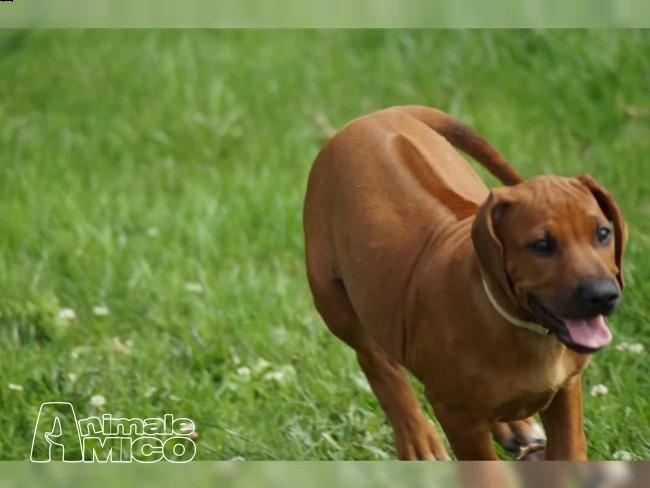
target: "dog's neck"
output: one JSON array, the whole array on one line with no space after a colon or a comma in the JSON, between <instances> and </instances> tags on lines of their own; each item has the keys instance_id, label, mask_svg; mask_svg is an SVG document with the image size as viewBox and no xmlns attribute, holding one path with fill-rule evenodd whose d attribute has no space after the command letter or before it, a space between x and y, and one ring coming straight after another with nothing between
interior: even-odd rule
<instances>
[{"instance_id":1,"label":"dog's neck","mask_svg":"<svg viewBox=\"0 0 650 488\"><path fill-rule=\"evenodd\" d=\"M536 322L519 317L528 317L531 315L528 311L524 311L520 305L514 303L509 297L509 294L505 292L496 284L495 280L491 280L479 265L479 272L481 279L483 288L489 302L499 315L511 325L531 331L543 336L548 335L549 329Z\"/></svg>"}]
</instances>

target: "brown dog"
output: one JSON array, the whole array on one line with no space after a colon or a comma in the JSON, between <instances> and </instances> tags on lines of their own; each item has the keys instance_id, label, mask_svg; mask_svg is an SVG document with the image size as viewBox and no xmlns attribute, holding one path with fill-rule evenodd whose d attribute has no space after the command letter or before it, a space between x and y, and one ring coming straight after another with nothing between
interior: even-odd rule
<instances>
[{"instance_id":1,"label":"brown dog","mask_svg":"<svg viewBox=\"0 0 650 488\"><path fill-rule=\"evenodd\" d=\"M622 262L628 231L612 197L588 175L571 178L543 175L526 181L479 135L450 116L431 108L408 106L382 110L353 121L334 136L319 153L309 177L304 213L307 275L317 309L331 331L354 349L367 379L393 427L399 459L450 459L438 433L423 413L406 376L407 369L425 386L425 393L456 457L461 460L497 460L489 433L509 451L544 443L543 433L531 416L540 412L547 437L545 459L587 459L582 413L581 373L594 353L608 344L612 336L603 318L615 310L623 287ZM508 186L489 191L469 164L453 149L452 144L472 156Z\"/></svg>"}]
</instances>

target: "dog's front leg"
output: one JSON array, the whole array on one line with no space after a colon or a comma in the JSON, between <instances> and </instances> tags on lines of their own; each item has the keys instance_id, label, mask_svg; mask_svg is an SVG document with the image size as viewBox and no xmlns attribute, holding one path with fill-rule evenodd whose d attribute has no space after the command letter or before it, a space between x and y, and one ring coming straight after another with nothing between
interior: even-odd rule
<instances>
[{"instance_id":1,"label":"dog's front leg","mask_svg":"<svg viewBox=\"0 0 650 488\"><path fill-rule=\"evenodd\" d=\"M425 393L446 436L457 460L462 461L491 461L499 459L492 444L491 435L491 422L487 419L478 418L469 413L456 410L447 409L437 402L427 388Z\"/></svg>"},{"instance_id":2,"label":"dog's front leg","mask_svg":"<svg viewBox=\"0 0 650 488\"><path fill-rule=\"evenodd\" d=\"M587 460L587 444L583 426L583 405L581 375L579 374L571 378L562 389L558 391L548 407L540 414L547 436L545 459L550 460Z\"/></svg>"}]
</instances>

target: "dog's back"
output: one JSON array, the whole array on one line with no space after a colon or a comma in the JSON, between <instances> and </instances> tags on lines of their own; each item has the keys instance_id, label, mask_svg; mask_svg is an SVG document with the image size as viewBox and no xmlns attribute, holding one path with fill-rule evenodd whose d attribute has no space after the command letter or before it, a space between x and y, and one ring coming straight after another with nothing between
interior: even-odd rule
<instances>
[{"instance_id":1,"label":"dog's back","mask_svg":"<svg viewBox=\"0 0 650 488\"><path fill-rule=\"evenodd\" d=\"M428 124L413 117L408 107L383 110L360 118L348 124L327 143L315 161L309 179L304 212L305 242L310 283L340 279L362 323L377 325L373 329L385 336L375 338L386 348L393 348L395 353L402 348L401 339L391 333L403 320L404 308L403 293L423 247L429 242L439 241L456 225L474 215L490 192L475 171L444 137L433 130ZM442 131L452 128L457 140L461 139L458 126L453 126L444 119L439 125ZM429 109L423 113L432 117L443 113Z\"/></svg>"}]
</instances>

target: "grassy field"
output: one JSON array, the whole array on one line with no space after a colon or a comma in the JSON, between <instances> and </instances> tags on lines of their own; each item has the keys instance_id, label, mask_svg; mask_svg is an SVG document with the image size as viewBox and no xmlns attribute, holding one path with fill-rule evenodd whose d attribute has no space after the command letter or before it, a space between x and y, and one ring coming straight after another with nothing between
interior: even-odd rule
<instances>
[{"instance_id":1,"label":"grassy field","mask_svg":"<svg viewBox=\"0 0 650 488\"><path fill-rule=\"evenodd\" d=\"M376 460L394 457L392 433L351 352L328 332L312 306L304 274L301 217L307 172L329 129L372 110L396 104L430 104L450 112L485 134L524 175L591 173L613 193L628 220L630 239L625 267L628 289L619 313L611 321L615 344L599 355L584 375L586 423L591 458L650 459L650 363L647 355L616 349L622 342L650 345L647 333L650 257L650 109L650 32L518 31L244 31L2 32L0 41L0 460L28 460L37 412L43 401L72 401L81 417L102 413L143 418L172 414L192 419L198 427L197 460L244 458L248 460ZM591 396L588 391L601 383L609 389L606 396Z\"/></svg>"}]
</instances>

